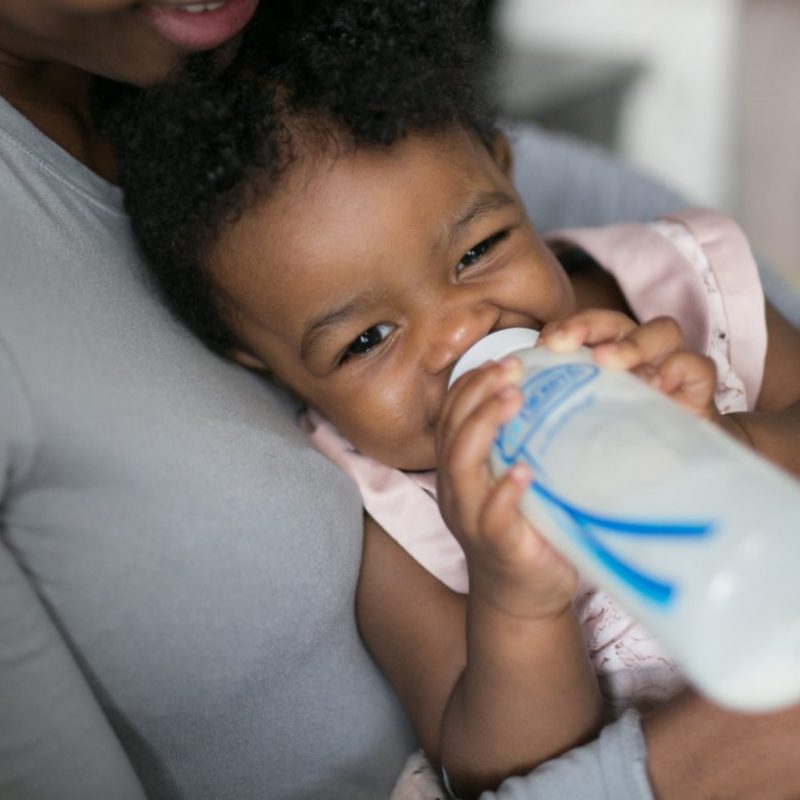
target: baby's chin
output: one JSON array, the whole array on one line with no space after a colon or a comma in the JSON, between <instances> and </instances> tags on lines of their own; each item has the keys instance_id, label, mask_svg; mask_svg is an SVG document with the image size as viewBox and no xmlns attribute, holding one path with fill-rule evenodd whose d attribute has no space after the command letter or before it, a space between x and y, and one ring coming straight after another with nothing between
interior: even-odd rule
<instances>
[{"instance_id":1,"label":"baby's chin","mask_svg":"<svg viewBox=\"0 0 800 800\"><path fill-rule=\"evenodd\" d=\"M436 469L435 453L432 444L428 447L421 448L419 452L406 452L398 453L396 448L373 448L367 447L359 448L362 453L386 465L405 472L426 472Z\"/></svg>"},{"instance_id":2,"label":"baby's chin","mask_svg":"<svg viewBox=\"0 0 800 800\"><path fill-rule=\"evenodd\" d=\"M407 458L409 459L394 459L390 460L382 459L375 459L389 466L404 472L428 472L436 469L436 465L435 460L431 459Z\"/></svg>"}]
</instances>

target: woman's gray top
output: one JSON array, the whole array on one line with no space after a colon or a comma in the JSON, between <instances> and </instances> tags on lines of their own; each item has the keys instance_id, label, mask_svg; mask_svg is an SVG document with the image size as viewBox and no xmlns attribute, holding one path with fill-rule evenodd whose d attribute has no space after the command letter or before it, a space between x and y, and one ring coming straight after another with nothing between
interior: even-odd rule
<instances>
[{"instance_id":1,"label":"woman's gray top","mask_svg":"<svg viewBox=\"0 0 800 800\"><path fill-rule=\"evenodd\" d=\"M411 733L386 682L359 642L352 608L363 531L359 499L348 479L304 441L286 401L255 377L209 353L169 317L145 282L118 190L84 168L0 100L0 692L0 799L123 800L138 793L109 723L150 798L339 798L351 800L384 796L413 745Z\"/></svg>"}]
</instances>

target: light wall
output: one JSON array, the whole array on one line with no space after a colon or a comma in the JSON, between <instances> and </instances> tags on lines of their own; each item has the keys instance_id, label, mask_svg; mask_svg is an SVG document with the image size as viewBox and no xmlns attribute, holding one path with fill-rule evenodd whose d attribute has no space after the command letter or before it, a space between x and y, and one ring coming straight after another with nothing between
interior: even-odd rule
<instances>
[{"instance_id":1,"label":"light wall","mask_svg":"<svg viewBox=\"0 0 800 800\"><path fill-rule=\"evenodd\" d=\"M701 203L725 209L732 207L736 183L732 167L735 148L734 115L738 26L740 15L740 0L503 0L498 17L499 34L515 44L532 42L581 52L639 57L645 65L645 72L631 94L623 124L621 145L624 156L662 178Z\"/></svg>"},{"instance_id":2,"label":"light wall","mask_svg":"<svg viewBox=\"0 0 800 800\"><path fill-rule=\"evenodd\" d=\"M765 256L780 270L791 284L800 292L800 2L796 0L747 0L744 12L740 80L742 99L741 124L736 161L739 166L739 200L737 210L745 229Z\"/></svg>"}]
</instances>

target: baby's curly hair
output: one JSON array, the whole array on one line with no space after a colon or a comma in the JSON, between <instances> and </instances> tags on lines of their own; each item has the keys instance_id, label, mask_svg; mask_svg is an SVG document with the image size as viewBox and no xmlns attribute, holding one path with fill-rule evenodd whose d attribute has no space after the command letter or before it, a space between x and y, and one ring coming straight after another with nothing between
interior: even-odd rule
<instances>
[{"instance_id":1,"label":"baby's curly hair","mask_svg":"<svg viewBox=\"0 0 800 800\"><path fill-rule=\"evenodd\" d=\"M204 258L222 226L279 185L282 174L308 144L308 137L298 142L299 121L311 122L314 131L330 130L349 147L388 147L410 132L438 132L461 126L490 143L495 133L495 118L486 98L483 77L489 51L479 19L480 0L287 0L262 3L261 17L252 24L233 63L220 71L212 54L193 57L177 79L150 90L115 91L114 102L99 103L100 125L114 143L127 210L155 285L173 314L213 350L224 354L238 344L219 307ZM325 137L316 136L315 146L324 146Z\"/></svg>"}]
</instances>

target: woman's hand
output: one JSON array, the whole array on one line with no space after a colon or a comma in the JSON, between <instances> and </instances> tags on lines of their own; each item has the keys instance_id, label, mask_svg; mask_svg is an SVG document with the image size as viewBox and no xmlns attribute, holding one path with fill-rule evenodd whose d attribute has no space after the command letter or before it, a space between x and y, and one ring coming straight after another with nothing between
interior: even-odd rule
<instances>
[{"instance_id":1,"label":"woman's hand","mask_svg":"<svg viewBox=\"0 0 800 800\"><path fill-rule=\"evenodd\" d=\"M683 335L676 321L668 317L659 317L641 325L620 312L604 310L588 310L576 314L562 321L548 324L541 332L537 345L543 345L558 353L572 352L582 346L592 347L595 360L600 366L628 370L665 394L697 416L718 423L723 419L715 405L716 367L709 357L684 349Z\"/></svg>"},{"instance_id":2,"label":"woman's hand","mask_svg":"<svg viewBox=\"0 0 800 800\"><path fill-rule=\"evenodd\" d=\"M503 613L523 619L542 619L558 615L569 606L577 588L577 572L530 525L518 510L519 502L534 476L525 464L516 464L499 481L493 478L488 467L489 452L498 428L511 419L521 406L521 394L517 386L522 373L519 360L510 358L498 363L492 362L461 376L447 395L440 418L437 433L438 497L442 515L464 550L470 575L470 596L476 596Z\"/></svg>"}]
</instances>

